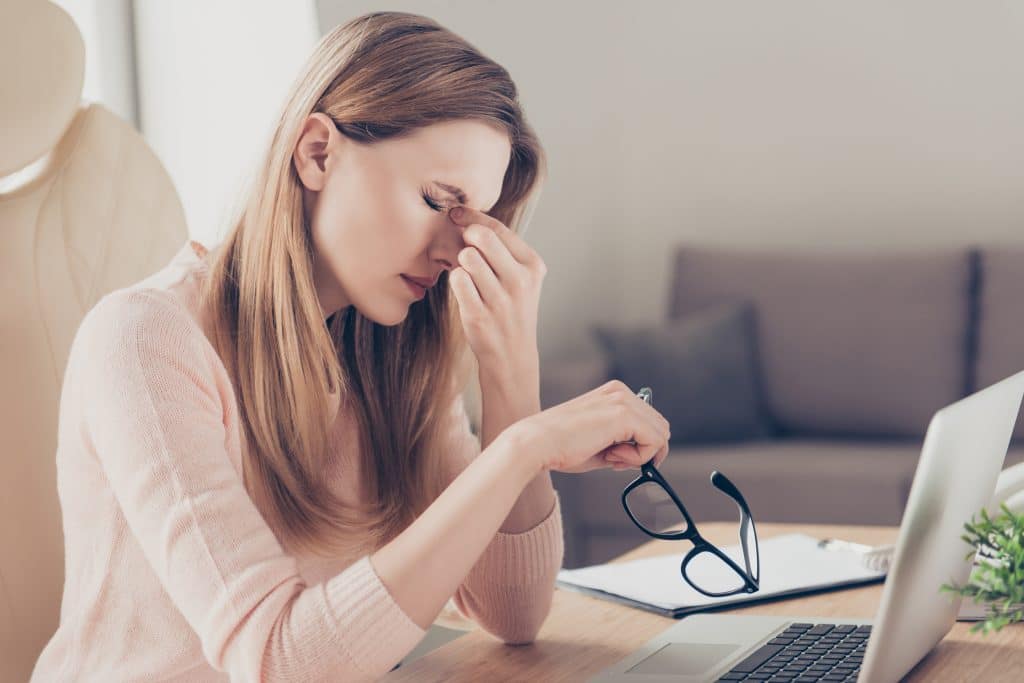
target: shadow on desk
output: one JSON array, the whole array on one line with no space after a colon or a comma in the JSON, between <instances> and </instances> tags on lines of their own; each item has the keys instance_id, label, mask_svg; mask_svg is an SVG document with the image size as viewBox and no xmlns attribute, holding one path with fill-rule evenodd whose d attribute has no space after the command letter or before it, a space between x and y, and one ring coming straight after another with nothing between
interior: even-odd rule
<instances>
[{"instance_id":1,"label":"shadow on desk","mask_svg":"<svg viewBox=\"0 0 1024 683\"><path fill-rule=\"evenodd\" d=\"M461 636L465 635L467 631L449 628L434 623L427 631L425 636L415 648L405 657L400 662L396 669L408 664L430 652Z\"/></svg>"}]
</instances>

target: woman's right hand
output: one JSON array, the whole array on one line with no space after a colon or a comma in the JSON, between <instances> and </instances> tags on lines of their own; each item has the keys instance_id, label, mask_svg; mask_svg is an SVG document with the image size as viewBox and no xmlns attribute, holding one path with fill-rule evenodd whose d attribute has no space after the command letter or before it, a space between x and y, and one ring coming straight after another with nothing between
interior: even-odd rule
<instances>
[{"instance_id":1,"label":"woman's right hand","mask_svg":"<svg viewBox=\"0 0 1024 683\"><path fill-rule=\"evenodd\" d=\"M667 457L670 425L664 417L620 380L612 380L582 395L522 419L509 427L524 452L536 454L543 470L573 473L581 473L608 467L616 469L636 468L653 459L656 467Z\"/></svg>"}]
</instances>

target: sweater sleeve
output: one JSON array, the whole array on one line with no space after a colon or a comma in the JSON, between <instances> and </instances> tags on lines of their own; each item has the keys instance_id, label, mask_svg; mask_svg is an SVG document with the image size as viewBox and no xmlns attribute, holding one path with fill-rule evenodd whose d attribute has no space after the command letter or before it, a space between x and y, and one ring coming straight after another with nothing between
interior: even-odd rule
<instances>
[{"instance_id":1,"label":"sweater sleeve","mask_svg":"<svg viewBox=\"0 0 1024 683\"><path fill-rule=\"evenodd\" d=\"M482 629L509 644L525 644L533 641L550 611L557 574L562 565L564 549L560 501L556 490L553 507L541 522L532 528L520 533L497 532L454 595L452 602L463 616L476 622ZM458 394L447 414L448 448L456 469L461 472L480 451L480 439L472 433L462 394Z\"/></svg>"},{"instance_id":2,"label":"sweater sleeve","mask_svg":"<svg viewBox=\"0 0 1024 683\"><path fill-rule=\"evenodd\" d=\"M366 555L321 585L307 586L299 573L297 560L286 553L249 496L227 454L226 404L233 396L215 374L216 355L200 329L183 308L155 291L121 290L105 296L85 317L78 331L82 384L76 388L83 403L83 430L103 468L131 533L169 596L200 639L204 655L212 666L229 674L231 681L370 680L384 676L426 635L394 601Z\"/></svg>"}]
</instances>

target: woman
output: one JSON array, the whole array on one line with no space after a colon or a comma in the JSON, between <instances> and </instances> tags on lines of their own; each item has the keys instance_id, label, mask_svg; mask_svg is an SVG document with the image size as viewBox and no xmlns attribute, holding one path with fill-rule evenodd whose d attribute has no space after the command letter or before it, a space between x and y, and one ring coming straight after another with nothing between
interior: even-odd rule
<instances>
[{"instance_id":1,"label":"woman","mask_svg":"<svg viewBox=\"0 0 1024 683\"><path fill-rule=\"evenodd\" d=\"M58 465L66 544L66 575L60 627L38 660L33 680L343 680L379 678L415 646L450 598L460 613L507 643L530 643L548 613L563 549L560 511L549 473L630 467L667 455L668 424L625 385L615 381L546 411L539 411L536 323L544 263L516 232L542 172L542 150L522 115L508 72L432 20L402 13L376 13L350 21L323 38L289 97L243 215L215 251L191 241L159 274L106 296L85 316L72 347L62 395ZM480 440L471 432L460 394L476 364L484 404Z\"/></svg>"}]
</instances>

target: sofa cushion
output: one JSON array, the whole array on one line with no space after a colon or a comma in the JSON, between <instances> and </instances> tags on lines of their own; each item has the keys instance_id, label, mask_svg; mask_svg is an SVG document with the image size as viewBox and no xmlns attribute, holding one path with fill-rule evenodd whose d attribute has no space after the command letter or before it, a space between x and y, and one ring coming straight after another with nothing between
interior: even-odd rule
<instances>
[{"instance_id":1,"label":"sofa cushion","mask_svg":"<svg viewBox=\"0 0 1024 683\"><path fill-rule=\"evenodd\" d=\"M763 408L756 365L757 356L753 336L752 310L749 304L736 303L716 306L676 320L641 326L616 327L596 324L591 330L608 355L611 376L623 381L635 391L646 384L653 389L653 406L671 423L671 444L731 441L764 437L772 432Z\"/></svg>"},{"instance_id":2,"label":"sofa cushion","mask_svg":"<svg viewBox=\"0 0 1024 683\"><path fill-rule=\"evenodd\" d=\"M678 251L668 314L673 319L721 302L747 298L755 303L760 364L768 409L781 429L793 434L812 435L892 437L921 437L934 411L966 395L969 293L973 267L968 250L933 250L917 252L868 251L773 251L686 246Z\"/></svg>"},{"instance_id":3,"label":"sofa cushion","mask_svg":"<svg viewBox=\"0 0 1024 683\"><path fill-rule=\"evenodd\" d=\"M977 389L983 388L1024 369L1024 248L1010 248L990 249L981 251L981 266L978 323L977 358L975 369L975 385ZM1024 439L1024 416L1018 419L1015 434L1016 439Z\"/></svg>"}]
</instances>

